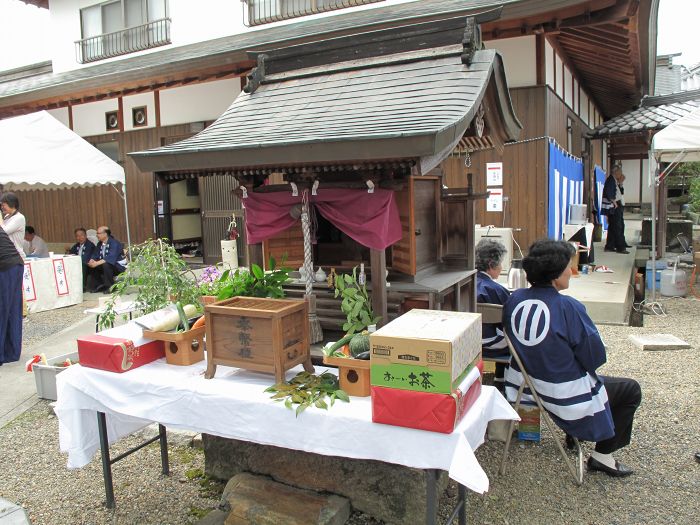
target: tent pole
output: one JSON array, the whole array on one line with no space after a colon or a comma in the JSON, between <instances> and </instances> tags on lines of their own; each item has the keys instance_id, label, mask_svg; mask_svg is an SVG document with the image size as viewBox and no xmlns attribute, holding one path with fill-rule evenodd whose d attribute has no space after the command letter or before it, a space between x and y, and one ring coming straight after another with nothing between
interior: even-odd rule
<instances>
[{"instance_id":1,"label":"tent pole","mask_svg":"<svg viewBox=\"0 0 700 525\"><path fill-rule=\"evenodd\" d=\"M128 259L131 260L131 245L130 230L129 219L127 198L126 185L126 179L122 185L122 194L124 205L125 218L126 222L127 245L127 249Z\"/></svg>"},{"instance_id":2,"label":"tent pole","mask_svg":"<svg viewBox=\"0 0 700 525\"><path fill-rule=\"evenodd\" d=\"M658 185L657 183L659 171L658 163L652 180L651 203L651 256L652 262L651 277L652 281L651 285L652 297L652 304L656 302L656 221L657 193ZM651 161L649 164L651 170Z\"/></svg>"}]
</instances>

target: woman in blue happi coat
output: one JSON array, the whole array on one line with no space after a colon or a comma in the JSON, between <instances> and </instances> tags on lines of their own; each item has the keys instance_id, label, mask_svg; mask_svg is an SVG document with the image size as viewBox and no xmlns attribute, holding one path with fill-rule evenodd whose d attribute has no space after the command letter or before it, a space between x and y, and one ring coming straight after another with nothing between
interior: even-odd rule
<instances>
[{"instance_id":1,"label":"woman in blue happi coat","mask_svg":"<svg viewBox=\"0 0 700 525\"><path fill-rule=\"evenodd\" d=\"M502 261L507 252L503 244L492 239L484 238L477 244L475 251L475 264L477 271L477 303L483 303L504 305L510 294L506 288L496 281L502 270ZM482 328L482 355L488 359L508 360L510 356L505 339L502 324L483 323ZM497 362L494 381L498 387L502 386L504 375L505 365Z\"/></svg>"},{"instance_id":2,"label":"woman in blue happi coat","mask_svg":"<svg viewBox=\"0 0 700 525\"><path fill-rule=\"evenodd\" d=\"M612 453L630 443L634 414L641 401L641 390L638 383L631 379L600 376L596 370L606 362L605 347L596 327L579 301L559 293L568 288L571 275L570 262L573 252L571 245L563 241L539 240L532 245L522 263L532 288L518 290L511 295L504 306L504 329L530 375L544 406L558 426L569 435L582 440L596 442L595 448L588 460L588 469L602 471L612 476L621 477L630 475L633 471L613 458ZM505 374L506 392L509 399L514 400L523 378L516 363L512 362ZM523 399L533 401L526 387Z\"/></svg>"}]
</instances>

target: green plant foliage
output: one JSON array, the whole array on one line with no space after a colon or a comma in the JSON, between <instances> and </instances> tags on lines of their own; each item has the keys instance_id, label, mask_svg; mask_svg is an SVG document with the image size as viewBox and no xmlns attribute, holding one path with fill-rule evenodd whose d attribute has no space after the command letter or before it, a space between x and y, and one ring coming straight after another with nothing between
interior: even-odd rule
<instances>
[{"instance_id":1,"label":"green plant foliage","mask_svg":"<svg viewBox=\"0 0 700 525\"><path fill-rule=\"evenodd\" d=\"M362 331L372 324L376 324L381 318L380 316L375 316L372 309L372 302L369 296L365 285L360 285L357 280L357 267L354 267L351 275L347 274L342 274L337 276L335 282L335 297L342 297L341 308L347 319L342 328L347 334L351 334Z\"/></svg>"},{"instance_id":2,"label":"green plant foliage","mask_svg":"<svg viewBox=\"0 0 700 525\"><path fill-rule=\"evenodd\" d=\"M296 417L305 410L312 406L321 409L328 410L327 398L332 407L336 399L348 402L350 401L348 394L340 388L337 376L328 372L318 375L303 371L299 373L289 382L278 383L266 389L265 392L274 394L270 398L284 403L287 408L295 411ZM297 405L295 410L293 405Z\"/></svg>"},{"instance_id":3,"label":"green plant foliage","mask_svg":"<svg viewBox=\"0 0 700 525\"><path fill-rule=\"evenodd\" d=\"M224 284L220 289L216 299L221 300L241 296L279 298L284 298L283 284L288 281L290 269L283 266L278 268L275 258L270 257L268 264L270 270L266 272L257 264L252 264L250 271L243 269L237 269L232 272L224 272L220 279Z\"/></svg>"},{"instance_id":4,"label":"green plant foliage","mask_svg":"<svg viewBox=\"0 0 700 525\"><path fill-rule=\"evenodd\" d=\"M689 193L689 202L694 212L700 213L700 176L693 178L690 184Z\"/></svg>"},{"instance_id":5,"label":"green plant foliage","mask_svg":"<svg viewBox=\"0 0 700 525\"><path fill-rule=\"evenodd\" d=\"M180 254L164 239L150 239L143 243L132 247L132 258L125 271L118 276L111 290L111 296L106 305L106 313L100 316L100 327L105 328L111 325L116 318L115 307L117 297L136 292L136 309L145 314L164 308L174 301L184 304L199 304L199 289L193 274Z\"/></svg>"}]
</instances>

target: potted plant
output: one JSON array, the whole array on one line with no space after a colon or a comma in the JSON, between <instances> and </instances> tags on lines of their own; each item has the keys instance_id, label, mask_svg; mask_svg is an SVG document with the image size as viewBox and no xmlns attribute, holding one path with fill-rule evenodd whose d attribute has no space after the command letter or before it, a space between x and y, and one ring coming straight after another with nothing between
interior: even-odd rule
<instances>
[{"instance_id":1,"label":"potted plant","mask_svg":"<svg viewBox=\"0 0 700 525\"><path fill-rule=\"evenodd\" d=\"M222 272L220 271L217 266L210 266L205 268L197 279L197 283L201 299L200 298L201 303L205 305L210 303L216 301L218 295L228 279L229 270Z\"/></svg>"},{"instance_id":2,"label":"potted plant","mask_svg":"<svg viewBox=\"0 0 700 525\"><path fill-rule=\"evenodd\" d=\"M164 308L172 303L199 305L200 291L195 278L184 260L174 247L162 239L150 239L143 243L132 247L132 259L124 272L119 275L111 289L111 297L107 300L105 313L100 316L100 328L105 328L112 325L116 317L115 306L118 298L131 293L136 293L135 301L136 309L145 314Z\"/></svg>"}]
</instances>

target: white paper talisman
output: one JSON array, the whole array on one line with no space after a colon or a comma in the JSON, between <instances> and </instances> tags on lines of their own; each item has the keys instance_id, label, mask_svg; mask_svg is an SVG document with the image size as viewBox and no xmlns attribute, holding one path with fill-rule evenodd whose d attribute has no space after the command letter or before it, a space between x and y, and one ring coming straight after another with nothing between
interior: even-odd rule
<instances>
[{"instance_id":1,"label":"white paper talisman","mask_svg":"<svg viewBox=\"0 0 700 525\"><path fill-rule=\"evenodd\" d=\"M55 258L57 259L52 259L57 295L60 296L69 295L69 289L65 266L63 258Z\"/></svg>"},{"instance_id":2,"label":"white paper talisman","mask_svg":"<svg viewBox=\"0 0 700 525\"><path fill-rule=\"evenodd\" d=\"M25 263L24 266L23 285L23 289L24 297L26 302L31 302L36 300L36 293L32 271L32 267L30 263Z\"/></svg>"}]
</instances>

